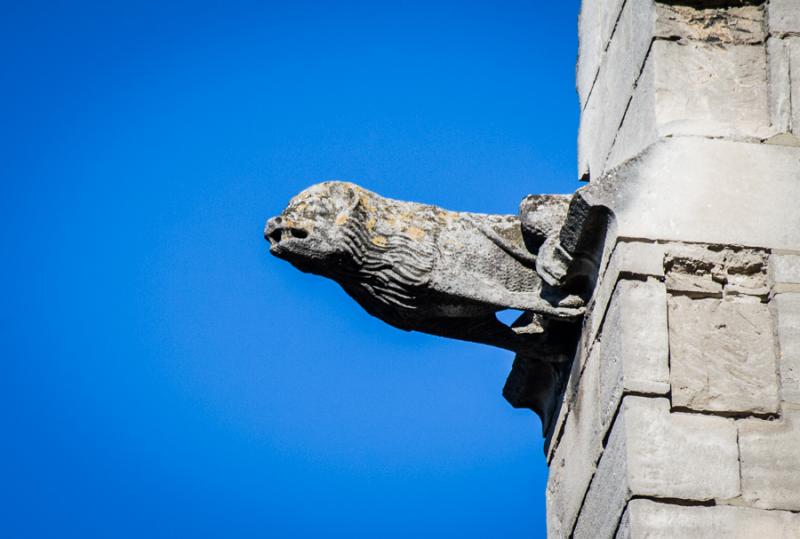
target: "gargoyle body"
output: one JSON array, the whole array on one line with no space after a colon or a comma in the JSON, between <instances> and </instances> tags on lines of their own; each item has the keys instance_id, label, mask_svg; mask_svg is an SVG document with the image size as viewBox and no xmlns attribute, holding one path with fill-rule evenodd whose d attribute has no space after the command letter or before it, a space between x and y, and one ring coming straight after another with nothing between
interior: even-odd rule
<instances>
[{"instance_id":1,"label":"gargoyle body","mask_svg":"<svg viewBox=\"0 0 800 539\"><path fill-rule=\"evenodd\" d=\"M517 216L453 212L430 205L392 200L345 182L325 182L310 187L293 198L282 214L268 221L264 232L272 254L288 261L301 270L333 279L369 313L396 327L496 346L546 361L564 361L556 336L574 327L573 322L583 314L583 300L547 284L536 271L536 252L545 238L526 236ZM504 309L516 309L526 312L511 326L501 323L494 314Z\"/></svg>"}]
</instances>

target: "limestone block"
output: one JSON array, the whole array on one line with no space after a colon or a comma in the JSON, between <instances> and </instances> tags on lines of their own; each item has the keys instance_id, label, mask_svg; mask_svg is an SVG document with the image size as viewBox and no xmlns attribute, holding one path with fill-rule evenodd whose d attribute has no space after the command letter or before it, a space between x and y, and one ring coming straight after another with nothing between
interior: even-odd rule
<instances>
[{"instance_id":1,"label":"limestone block","mask_svg":"<svg viewBox=\"0 0 800 539\"><path fill-rule=\"evenodd\" d=\"M571 530L602 451L602 446L623 395L627 391L667 394L669 390L667 319L667 295L663 284L653 279L646 282L623 280L617 284L603 326L603 332L589 354L581 371L573 373L570 385L574 393L569 393L565 405L568 409L560 419L564 424L556 427L556 432L562 432L561 438L557 439L550 463L550 475L548 479L548 528L554 535Z\"/></svg>"},{"instance_id":2,"label":"limestone block","mask_svg":"<svg viewBox=\"0 0 800 539\"><path fill-rule=\"evenodd\" d=\"M605 317L606 311L619 278L638 278L650 276L662 277L664 273L663 265L664 251L664 245L655 243L628 241L620 241L615 247L603 272L588 308L584 326L584 332L592 342Z\"/></svg>"},{"instance_id":3,"label":"limestone block","mask_svg":"<svg viewBox=\"0 0 800 539\"><path fill-rule=\"evenodd\" d=\"M599 371L596 367L586 369L577 388L577 393L565 421L562 438L558 442L550 464L547 488L547 517L548 537L568 537L577 516L583 496L587 489L602 450L603 433L599 416L599 408L596 404L598 385L597 378ZM595 350L593 356L587 361L587 365L597 366Z\"/></svg>"},{"instance_id":4,"label":"limestone block","mask_svg":"<svg viewBox=\"0 0 800 539\"><path fill-rule=\"evenodd\" d=\"M656 117L656 101L655 76L656 66L651 55L645 65L636 85L623 121L617 133L603 171L612 170L626 161L638 155L659 138L659 127Z\"/></svg>"},{"instance_id":5,"label":"limestone block","mask_svg":"<svg viewBox=\"0 0 800 539\"><path fill-rule=\"evenodd\" d=\"M630 517L628 508L626 507L617 530L615 537L615 539L631 539L630 522Z\"/></svg>"},{"instance_id":6,"label":"limestone block","mask_svg":"<svg viewBox=\"0 0 800 539\"><path fill-rule=\"evenodd\" d=\"M672 296L669 303L670 376L673 406L701 411L727 412L776 413L778 408L778 384L776 374L776 361L773 344L771 316L767 306L757 301L735 301L712 299L693 299L683 296Z\"/></svg>"},{"instance_id":7,"label":"limestone block","mask_svg":"<svg viewBox=\"0 0 800 539\"><path fill-rule=\"evenodd\" d=\"M789 133L791 129L792 101L790 79L791 75L790 62L787 40L771 36L767 43L767 53L769 61L769 93L770 121L775 132L779 134Z\"/></svg>"},{"instance_id":8,"label":"limestone block","mask_svg":"<svg viewBox=\"0 0 800 539\"><path fill-rule=\"evenodd\" d=\"M646 242L628 241L620 241L616 247L615 254L618 258L618 266L617 271L623 275L638 276L645 276L664 277L664 263L665 245L661 244Z\"/></svg>"},{"instance_id":9,"label":"limestone block","mask_svg":"<svg viewBox=\"0 0 800 539\"><path fill-rule=\"evenodd\" d=\"M671 293L694 297L751 296L766 300L770 292L767 280L767 256L765 250L692 244L670 244L665 254L664 262L667 288Z\"/></svg>"},{"instance_id":10,"label":"limestone block","mask_svg":"<svg viewBox=\"0 0 800 539\"><path fill-rule=\"evenodd\" d=\"M771 0L768 4L768 10L769 31L774 34L789 33L800 33L800 2L797 0Z\"/></svg>"},{"instance_id":11,"label":"limestone block","mask_svg":"<svg viewBox=\"0 0 800 539\"><path fill-rule=\"evenodd\" d=\"M797 105L800 101L800 37L790 37L785 40L789 57L791 69L791 79L790 83L791 87L792 117L792 131L795 136L800 135L800 109ZM800 10L800 5L794 9Z\"/></svg>"},{"instance_id":12,"label":"limestone block","mask_svg":"<svg viewBox=\"0 0 800 539\"><path fill-rule=\"evenodd\" d=\"M670 413L668 399L627 396L614 423L609 439L586 497L575 528L575 537L596 538L612 537L627 500L634 496L649 496L699 501L732 498L739 494L739 468L735 424L731 419L695 414Z\"/></svg>"},{"instance_id":13,"label":"limestone block","mask_svg":"<svg viewBox=\"0 0 800 539\"><path fill-rule=\"evenodd\" d=\"M585 104L590 92L609 41L616 25L624 0L611 0L602 2L594 1L582 2L579 23L579 38L580 46L577 70L577 87L581 105Z\"/></svg>"},{"instance_id":14,"label":"limestone block","mask_svg":"<svg viewBox=\"0 0 800 539\"><path fill-rule=\"evenodd\" d=\"M774 254L770 257L769 264L769 274L770 278L773 283L800 283L800 255L792 254Z\"/></svg>"},{"instance_id":15,"label":"limestone block","mask_svg":"<svg viewBox=\"0 0 800 539\"><path fill-rule=\"evenodd\" d=\"M757 136L768 126L766 58L764 47L755 45L730 45L722 47L704 43L690 42L685 44L669 41L658 41L653 44L653 58L656 63L655 81L657 123L670 134L683 134Z\"/></svg>"},{"instance_id":16,"label":"limestone block","mask_svg":"<svg viewBox=\"0 0 800 539\"><path fill-rule=\"evenodd\" d=\"M632 494L693 500L724 499L734 497L739 494L738 456L736 445L736 427L731 419L697 414L670 413L668 400L664 398L650 398L627 396L623 402L624 426L626 433L628 486Z\"/></svg>"},{"instance_id":17,"label":"limestone block","mask_svg":"<svg viewBox=\"0 0 800 539\"><path fill-rule=\"evenodd\" d=\"M716 244L757 245L768 249L791 250L800 245L800 212L796 209L800 196L800 148L762 144L755 144L691 137L677 137L658 141L639 156L602 178L597 178L586 188L592 191L595 202L611 209L615 215L616 234L621 237L644 237L656 241L684 241Z\"/></svg>"},{"instance_id":18,"label":"limestone block","mask_svg":"<svg viewBox=\"0 0 800 539\"><path fill-rule=\"evenodd\" d=\"M658 277L663 276L663 264L665 245L647 242L620 241L614 249L587 311L584 328L570 376L572 382L567 387L551 437L546 443L546 452L549 462L557 445L558 435L562 430L569 408L575 400L577 389L583 383L580 378L595 343L595 335L603 324L619 278L640 278L650 276ZM664 377L662 368L655 368L651 362L646 361L641 363L646 373L644 376L632 371L634 367L625 363L625 390L664 394L669 390L668 377ZM652 307L648 307L646 302L640 305L633 303L624 308L629 317L637 317L652 322L650 332L654 331L657 326L655 322L660 319L659 309L665 309L666 302L653 297ZM651 352L647 357L657 357L652 351L657 349L664 340L652 333L648 333L647 337L652 345ZM627 338L627 350L637 350L631 347L636 338ZM646 289L657 289L659 286L647 285ZM624 334L630 336L634 334L629 331ZM659 296L661 292L655 292L654 296Z\"/></svg>"},{"instance_id":19,"label":"limestone block","mask_svg":"<svg viewBox=\"0 0 800 539\"><path fill-rule=\"evenodd\" d=\"M592 88L592 94L585 106L581 119L578 150L579 175L584 178L588 173L593 178L598 177L602 174L605 162L612 145L647 54L652 37L651 29L652 25L653 7L651 1L637 0L626 2Z\"/></svg>"},{"instance_id":20,"label":"limestone block","mask_svg":"<svg viewBox=\"0 0 800 539\"><path fill-rule=\"evenodd\" d=\"M626 439L629 434L624 426L625 416L620 416L616 421L588 492L575 527L574 538L604 539L613 537L615 528L631 494L627 473L628 455Z\"/></svg>"},{"instance_id":21,"label":"limestone block","mask_svg":"<svg viewBox=\"0 0 800 539\"><path fill-rule=\"evenodd\" d=\"M762 6L750 5L723 7L702 7L675 3L657 2L654 35L659 38L671 40L691 40L718 44L762 44L766 38L766 28L764 22L764 11Z\"/></svg>"},{"instance_id":22,"label":"limestone block","mask_svg":"<svg viewBox=\"0 0 800 539\"><path fill-rule=\"evenodd\" d=\"M697 275L688 273L671 272L667 274L666 283L670 292L684 294L693 297L722 297L722 284L714 280L711 274L705 273Z\"/></svg>"},{"instance_id":23,"label":"limestone block","mask_svg":"<svg viewBox=\"0 0 800 539\"><path fill-rule=\"evenodd\" d=\"M579 69L579 91L585 104L579 135L579 173L595 178L635 155L659 137L679 134L738 138L766 138L771 133L767 92L767 58L763 43L766 39L763 6L750 5L709 8L648 0L632 0L625 3L605 54L589 53L595 46L587 45L587 65L593 65L601 55L602 61L595 79L594 71ZM587 21L597 18L603 7L587 8ZM587 97L586 87L592 87L591 96ZM616 1L606 9L616 10ZM604 2L584 2L584 4L608 4ZM602 29L594 39L602 40Z\"/></svg>"},{"instance_id":24,"label":"limestone block","mask_svg":"<svg viewBox=\"0 0 800 539\"><path fill-rule=\"evenodd\" d=\"M621 526L617 538L673 539L677 538L688 539L722 538L729 539L750 539L755 538L800 539L800 515L784 511L769 511L750 508L719 505L711 507L695 506L683 506L657 502L645 499L637 499L630 502L626 511L625 526Z\"/></svg>"},{"instance_id":25,"label":"limestone block","mask_svg":"<svg viewBox=\"0 0 800 539\"><path fill-rule=\"evenodd\" d=\"M761 139L771 135L767 77L767 64L765 46L743 44L722 46L693 41L682 42L655 40L616 140L608 150L609 159L603 170L609 170L636 155L659 137L682 135L694 135L740 139Z\"/></svg>"},{"instance_id":26,"label":"limestone block","mask_svg":"<svg viewBox=\"0 0 800 539\"><path fill-rule=\"evenodd\" d=\"M788 402L800 404L800 293L776 295L771 302L777 322L781 387L781 399Z\"/></svg>"},{"instance_id":27,"label":"limestone block","mask_svg":"<svg viewBox=\"0 0 800 539\"><path fill-rule=\"evenodd\" d=\"M634 275L635 271L656 271L655 263L640 259L637 264L627 264L633 261L628 257L638 253L658 261L663 260L663 246L642 243L630 250L619 244L603 282L613 296L596 304L592 312L604 328L603 333L591 349L591 354L581 353L576 359L560 412L553 431L557 439L572 406L582 406L577 397L592 399L592 405L599 410L598 436L604 436L624 392L634 392L666 395L669 391L668 345L666 309L667 299L664 284L653 279L644 282L636 280L622 280L613 286L620 274ZM551 443L546 451L550 460L557 444Z\"/></svg>"},{"instance_id":28,"label":"limestone block","mask_svg":"<svg viewBox=\"0 0 800 539\"><path fill-rule=\"evenodd\" d=\"M739 442L741 457L742 496L749 504L759 508L772 509L783 509L800 511L800 411L795 409L784 409L784 414L781 420L769 421L754 419L739 421Z\"/></svg>"},{"instance_id":29,"label":"limestone block","mask_svg":"<svg viewBox=\"0 0 800 539\"><path fill-rule=\"evenodd\" d=\"M617 408L622 391L667 395L669 391L669 368L668 363L669 347L667 327L667 296L664 284L654 279L643 282L636 280L623 280L619 281L607 313L601 337L599 360L601 364L600 384L601 388L600 396L601 416L606 424L610 424L610 418Z\"/></svg>"}]
</instances>

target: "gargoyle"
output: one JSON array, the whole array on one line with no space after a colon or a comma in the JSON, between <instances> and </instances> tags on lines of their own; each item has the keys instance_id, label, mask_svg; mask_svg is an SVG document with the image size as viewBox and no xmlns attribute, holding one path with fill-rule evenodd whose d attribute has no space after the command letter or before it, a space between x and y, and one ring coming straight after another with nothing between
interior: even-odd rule
<instances>
[{"instance_id":1,"label":"gargoyle","mask_svg":"<svg viewBox=\"0 0 800 539\"><path fill-rule=\"evenodd\" d=\"M396 327L495 346L546 361L567 361L562 345L548 333L567 331L584 312L583 300L546 283L537 272L536 253L549 232L558 233L561 224L541 220L532 233L525 234L517 216L453 212L434 206L385 198L351 183L331 181L314 185L293 198L281 215L268 220L264 233L273 255L288 261L300 270L332 278L369 313ZM494 314L505 309L526 311L512 326L501 323ZM564 212L551 209L540 212L545 216L549 211L562 220ZM543 208L553 206L544 201Z\"/></svg>"}]
</instances>

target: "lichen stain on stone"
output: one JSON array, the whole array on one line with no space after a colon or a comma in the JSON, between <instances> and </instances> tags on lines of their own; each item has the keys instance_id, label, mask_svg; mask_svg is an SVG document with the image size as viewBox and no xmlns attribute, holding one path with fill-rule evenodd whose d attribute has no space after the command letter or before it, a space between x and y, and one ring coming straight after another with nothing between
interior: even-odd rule
<instances>
[{"instance_id":1,"label":"lichen stain on stone","mask_svg":"<svg viewBox=\"0 0 800 539\"><path fill-rule=\"evenodd\" d=\"M414 226L412 226L407 228L404 232L407 236L415 240L419 241L425 236L425 232L421 229Z\"/></svg>"},{"instance_id":2,"label":"lichen stain on stone","mask_svg":"<svg viewBox=\"0 0 800 539\"><path fill-rule=\"evenodd\" d=\"M348 220L348 215L344 213L340 213L336 218L335 221L335 225L340 226L344 225Z\"/></svg>"},{"instance_id":3,"label":"lichen stain on stone","mask_svg":"<svg viewBox=\"0 0 800 539\"><path fill-rule=\"evenodd\" d=\"M379 247L384 247L384 248L388 246L388 241L386 237L382 236L375 236L370 239L370 242Z\"/></svg>"}]
</instances>

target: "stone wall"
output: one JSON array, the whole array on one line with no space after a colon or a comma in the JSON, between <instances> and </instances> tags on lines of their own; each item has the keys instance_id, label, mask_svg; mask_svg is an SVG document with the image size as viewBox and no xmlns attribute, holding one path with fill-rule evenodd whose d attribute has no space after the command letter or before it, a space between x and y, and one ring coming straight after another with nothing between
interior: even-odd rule
<instances>
[{"instance_id":1,"label":"stone wall","mask_svg":"<svg viewBox=\"0 0 800 539\"><path fill-rule=\"evenodd\" d=\"M547 492L549 537L767 537L800 538L800 138L800 4L800 0L722 1L585 0L581 16L578 88L582 109L579 149L580 173L591 182L580 196L589 204L607 208L612 216L599 274L564 397L545 448L550 470Z\"/></svg>"}]
</instances>

